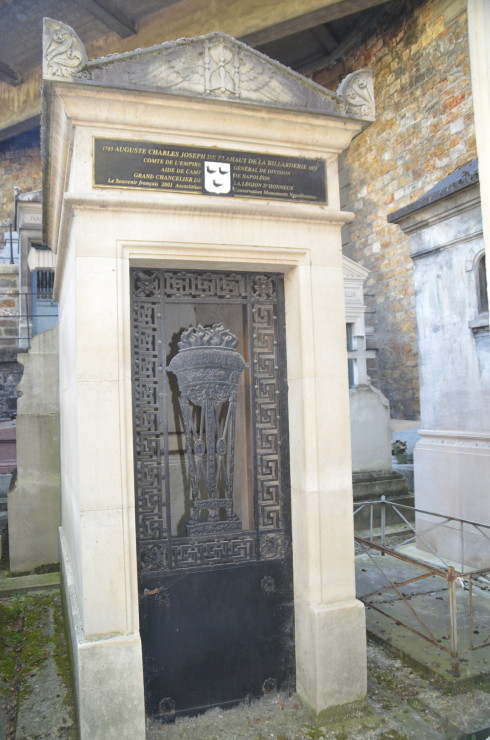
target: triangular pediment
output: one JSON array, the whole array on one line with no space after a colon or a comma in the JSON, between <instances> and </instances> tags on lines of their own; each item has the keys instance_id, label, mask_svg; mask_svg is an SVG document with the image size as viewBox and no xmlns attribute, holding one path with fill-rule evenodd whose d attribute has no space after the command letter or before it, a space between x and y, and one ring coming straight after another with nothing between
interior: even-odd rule
<instances>
[{"instance_id":1,"label":"triangular pediment","mask_svg":"<svg viewBox=\"0 0 490 740\"><path fill-rule=\"evenodd\" d=\"M343 272L344 278L355 278L365 280L370 272L369 270L344 255L343 255L342 259L343 267Z\"/></svg>"},{"instance_id":2,"label":"triangular pediment","mask_svg":"<svg viewBox=\"0 0 490 740\"><path fill-rule=\"evenodd\" d=\"M109 56L90 61L78 36L71 28L57 21L44 19L43 79L74 82L88 85L186 95L236 101L255 105L288 108L351 118L373 120L374 112L371 74L369 70L361 70L346 78L337 94L328 90L231 37L218 32L199 37L169 42L143 49ZM359 91L359 75L362 75L363 100L355 100L352 95L354 88Z\"/></svg>"}]
</instances>

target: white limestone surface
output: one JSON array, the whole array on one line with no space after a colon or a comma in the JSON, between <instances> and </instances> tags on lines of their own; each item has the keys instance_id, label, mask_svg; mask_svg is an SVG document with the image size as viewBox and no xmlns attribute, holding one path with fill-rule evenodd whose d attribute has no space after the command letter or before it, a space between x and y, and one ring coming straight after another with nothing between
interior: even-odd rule
<instances>
[{"instance_id":1,"label":"white limestone surface","mask_svg":"<svg viewBox=\"0 0 490 740\"><path fill-rule=\"evenodd\" d=\"M144 709L139 638L136 545L134 509L129 270L131 266L282 272L285 276L292 503L297 672L299 692L315 711L364 697L366 686L364 610L355 598L349 412L346 370L345 322L340 227L353 216L339 209L337 157L362 126L358 121L336 114L290 110L285 106L245 105L227 95L222 100L84 85L82 80L49 84L47 94L49 155L46 159L46 234L57 256L56 290L60 301L60 391L62 454L62 509L63 569L71 574L71 610L79 610L79 626L72 614L72 641L77 676L82 740L111 737L112 727L120 727L121 717L129 718L132 730L118 736L143 739ZM320 159L326 163L327 203L307 203L251 198L228 198L197 194L95 187L93 183L93 137L102 137ZM121 683L121 673L131 679Z\"/></svg>"}]
</instances>

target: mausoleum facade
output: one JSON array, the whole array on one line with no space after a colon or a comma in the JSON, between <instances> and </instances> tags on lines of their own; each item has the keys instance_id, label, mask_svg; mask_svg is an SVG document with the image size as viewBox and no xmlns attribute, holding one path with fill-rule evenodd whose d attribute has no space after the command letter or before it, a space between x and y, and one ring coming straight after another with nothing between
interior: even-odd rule
<instances>
[{"instance_id":1,"label":"mausoleum facade","mask_svg":"<svg viewBox=\"0 0 490 740\"><path fill-rule=\"evenodd\" d=\"M371 90L368 70L350 77L337 97L221 33L88 63L75 32L57 22L45 21L44 96L44 234L56 254L55 294L59 304L62 523L59 529L82 737L144 736L145 704L152 715L193 710L207 685L204 679L211 654L212 665L228 664L225 645L238 651L222 694L205 693L207 706L294 681L299 693L316 712L365 695L364 607L355 598L341 225L353 216L339 209L337 158L353 136L373 119L374 107L356 89ZM230 633L252 635L266 644L270 660L248 665L254 644L240 647ZM233 353L243 357L233 387L219 385ZM190 341L201 347L197 369L190 371ZM179 675L201 674L203 683L193 689ZM177 344L191 376L179 377ZM172 458L172 446L184 435L182 451ZM246 598L236 610L235 583ZM287 608L294 586L294 615ZM218 365L202 365L210 353ZM235 491L230 466L236 462Z\"/></svg>"}]
</instances>

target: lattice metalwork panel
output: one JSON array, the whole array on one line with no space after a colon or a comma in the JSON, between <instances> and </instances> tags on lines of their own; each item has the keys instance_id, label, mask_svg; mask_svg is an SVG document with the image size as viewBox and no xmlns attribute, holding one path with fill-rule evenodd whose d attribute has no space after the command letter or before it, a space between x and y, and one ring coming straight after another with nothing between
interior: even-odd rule
<instances>
[{"instance_id":1,"label":"lattice metalwork panel","mask_svg":"<svg viewBox=\"0 0 490 740\"><path fill-rule=\"evenodd\" d=\"M262 559L279 557L283 556L285 547L281 509L282 505L280 491L282 486L280 443L280 377L278 333L277 277L263 275L256 275L251 278L252 312L253 391L255 415L255 458L258 525L260 533L260 555Z\"/></svg>"},{"instance_id":2,"label":"lattice metalwork panel","mask_svg":"<svg viewBox=\"0 0 490 740\"><path fill-rule=\"evenodd\" d=\"M187 300L209 298L216 299L247 298L247 280L246 275L236 273L232 274L222 273L193 273L181 271L177 272L165 272L163 276L165 297L169 299L175 298Z\"/></svg>"},{"instance_id":3,"label":"lattice metalwork panel","mask_svg":"<svg viewBox=\"0 0 490 740\"><path fill-rule=\"evenodd\" d=\"M289 507L287 459L288 449L282 449L280 440L287 437L285 390L285 363L282 280L280 276L243 273L220 273L147 270L132 270L133 300L134 427L135 439L138 541L140 569L147 573L207 567L257 560L282 558L285 553L289 536L285 534L284 506ZM168 468L169 447L168 438L167 395L170 391L165 365L168 360L169 336L165 336L165 312L177 303L187 304L226 303L241 305L247 316L251 387L249 395L251 418L250 431L253 460L253 528L238 532L227 532L223 522L212 531L212 527L196 527L201 534L184 537L172 535L171 486Z\"/></svg>"},{"instance_id":4,"label":"lattice metalwork panel","mask_svg":"<svg viewBox=\"0 0 490 740\"><path fill-rule=\"evenodd\" d=\"M165 494L165 455L162 412L163 385L164 381L163 370L160 277L156 272L142 271L134 274L133 327L134 403L135 449L136 477L139 543L161 541L167 532L167 502ZM153 548L150 560L155 560Z\"/></svg>"}]
</instances>

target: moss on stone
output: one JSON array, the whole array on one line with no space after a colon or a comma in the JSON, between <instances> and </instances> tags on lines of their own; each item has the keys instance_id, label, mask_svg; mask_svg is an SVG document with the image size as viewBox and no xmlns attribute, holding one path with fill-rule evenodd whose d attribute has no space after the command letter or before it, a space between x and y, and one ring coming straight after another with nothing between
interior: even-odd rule
<instances>
[{"instance_id":1,"label":"moss on stone","mask_svg":"<svg viewBox=\"0 0 490 740\"><path fill-rule=\"evenodd\" d=\"M14 737L18 714L24 703L32 693L32 679L37 675L42 681L42 673L51 658L55 661L56 670L65 694L63 702L71 720L70 725L65 727L63 738L67 740L76 740L70 665L66 647L59 590L49 590L17 595L0 600L0 642L3 647L0 657L0 672L2 691L7 712L7 737Z\"/></svg>"}]
</instances>

